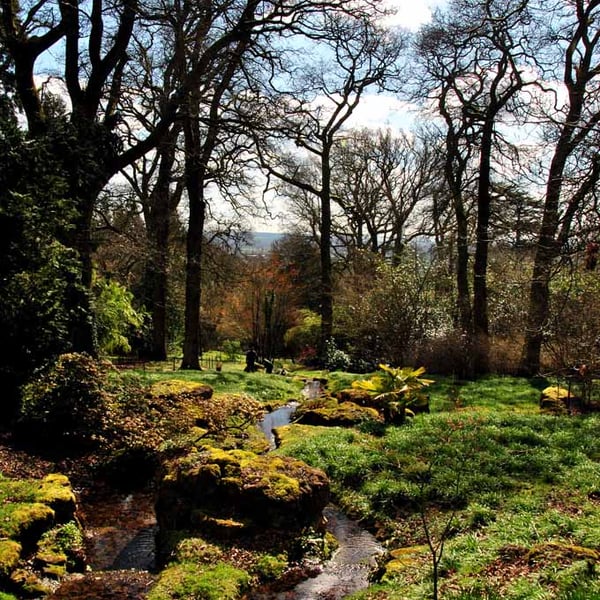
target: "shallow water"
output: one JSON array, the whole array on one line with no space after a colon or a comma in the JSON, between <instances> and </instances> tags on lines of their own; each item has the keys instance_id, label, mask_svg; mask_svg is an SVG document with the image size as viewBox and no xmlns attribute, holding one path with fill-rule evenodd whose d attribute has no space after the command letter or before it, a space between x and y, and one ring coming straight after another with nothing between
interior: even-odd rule
<instances>
[{"instance_id":1,"label":"shallow water","mask_svg":"<svg viewBox=\"0 0 600 600\"><path fill-rule=\"evenodd\" d=\"M324 515L327 520L327 530L335 536L340 546L330 561L324 565L321 572L315 577L304 581L296 586L293 590L278 594L274 598L278 600L339 600L354 592L369 587L369 575L376 566L376 558L384 552L383 548L371 534L362 528L335 507L330 505L324 511Z\"/></svg>"},{"instance_id":2,"label":"shallow water","mask_svg":"<svg viewBox=\"0 0 600 600\"><path fill-rule=\"evenodd\" d=\"M258 424L259 429L262 431L268 440L272 450L276 447L273 429L289 424L292 416L300 403L293 401L266 414Z\"/></svg>"},{"instance_id":3,"label":"shallow water","mask_svg":"<svg viewBox=\"0 0 600 600\"><path fill-rule=\"evenodd\" d=\"M120 495L111 494L92 497L82 504L80 513L85 530L85 539L88 562L92 570L107 570L134 569L152 571L155 566L155 536L157 529L154 507L154 496L147 492L137 492L132 494Z\"/></svg>"}]
</instances>

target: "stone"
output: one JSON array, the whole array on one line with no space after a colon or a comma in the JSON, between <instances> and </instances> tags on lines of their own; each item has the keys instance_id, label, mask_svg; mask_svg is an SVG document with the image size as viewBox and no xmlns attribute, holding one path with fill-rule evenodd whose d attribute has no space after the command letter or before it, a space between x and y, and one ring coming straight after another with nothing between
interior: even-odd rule
<instances>
[{"instance_id":1,"label":"stone","mask_svg":"<svg viewBox=\"0 0 600 600\"><path fill-rule=\"evenodd\" d=\"M153 398L158 398L171 401L176 401L179 399L187 399L199 401L212 399L213 391L212 387L206 384L177 380L164 380L153 383L148 394Z\"/></svg>"},{"instance_id":2,"label":"stone","mask_svg":"<svg viewBox=\"0 0 600 600\"><path fill-rule=\"evenodd\" d=\"M300 460L271 454L259 455L243 450L224 450L212 447L206 447L170 463L160 483L156 508L158 522L161 529L190 529L202 530L204 524L214 533L228 521L233 525L228 531L228 537L234 531L241 531L240 523L244 525L243 529L264 528L295 530L308 526L318 525L322 519L322 511L329 500L329 480L323 471L310 467Z\"/></svg>"},{"instance_id":3,"label":"stone","mask_svg":"<svg viewBox=\"0 0 600 600\"><path fill-rule=\"evenodd\" d=\"M303 412L297 417L296 422L300 424L318 426L332 426L351 427L365 421L382 421L381 415L375 408L364 406L360 406L352 402L336 403L332 405L307 410Z\"/></svg>"}]
</instances>

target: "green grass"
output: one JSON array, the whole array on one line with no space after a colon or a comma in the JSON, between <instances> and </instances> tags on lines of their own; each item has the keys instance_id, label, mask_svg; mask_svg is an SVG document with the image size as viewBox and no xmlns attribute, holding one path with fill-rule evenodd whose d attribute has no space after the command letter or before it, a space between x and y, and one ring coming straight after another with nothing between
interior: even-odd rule
<instances>
[{"instance_id":1,"label":"green grass","mask_svg":"<svg viewBox=\"0 0 600 600\"><path fill-rule=\"evenodd\" d=\"M135 373L146 383L172 379L209 384L214 390L215 394L232 394L247 393L257 400L267 403L273 402L277 403L300 398L300 394L304 384L300 375L281 375L274 373L270 374L260 371L253 373L247 373L243 371L244 365L236 363L224 363L222 371L211 370L207 369L202 371L173 370L166 365L160 370L154 366L152 369L136 370Z\"/></svg>"},{"instance_id":2,"label":"green grass","mask_svg":"<svg viewBox=\"0 0 600 600\"><path fill-rule=\"evenodd\" d=\"M389 427L377 435L334 428L316 428L312 434L287 435L287 445L280 449L328 472L334 492L344 509L379 529L392 549L417 546L425 543L422 516L426 520L436 540L452 518L441 567L441 598L454 600L476 598L586 600L600 599L600 580L596 575L600 537L600 415L555 417L539 414L538 401L542 383L507 377L488 378L460 384L442 378L430 388L432 414L420 415L404 427ZM431 558L426 549L409 570L353 597L363 598L414 600L431 597ZM529 558L534 551L542 557L538 561Z\"/></svg>"}]
</instances>

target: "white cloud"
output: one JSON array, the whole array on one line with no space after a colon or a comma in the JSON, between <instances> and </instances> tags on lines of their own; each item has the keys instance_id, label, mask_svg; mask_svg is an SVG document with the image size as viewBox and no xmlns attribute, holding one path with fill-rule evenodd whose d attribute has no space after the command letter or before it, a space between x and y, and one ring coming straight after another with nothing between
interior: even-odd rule
<instances>
[{"instance_id":1,"label":"white cloud","mask_svg":"<svg viewBox=\"0 0 600 600\"><path fill-rule=\"evenodd\" d=\"M395 11L395 14L390 16L384 20L383 24L390 27L399 26L412 30L416 30L431 19L432 11L435 7L445 4L447 0L385 0L384 6Z\"/></svg>"},{"instance_id":2,"label":"white cloud","mask_svg":"<svg viewBox=\"0 0 600 600\"><path fill-rule=\"evenodd\" d=\"M369 94L363 96L359 104L346 124L346 127L359 128L365 127L370 128L394 128L403 129L409 127L414 118L415 106L392 95L380 94Z\"/></svg>"}]
</instances>

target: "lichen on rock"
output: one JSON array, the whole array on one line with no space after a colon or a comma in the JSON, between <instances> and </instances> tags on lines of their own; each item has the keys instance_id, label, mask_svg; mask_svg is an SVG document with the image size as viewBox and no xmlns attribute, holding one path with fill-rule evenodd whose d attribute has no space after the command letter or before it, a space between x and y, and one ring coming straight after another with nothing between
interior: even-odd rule
<instances>
[{"instance_id":1,"label":"lichen on rock","mask_svg":"<svg viewBox=\"0 0 600 600\"><path fill-rule=\"evenodd\" d=\"M205 515L247 523L249 527L296 529L317 524L322 519L322 511L329 499L329 484L327 476L321 470L310 467L300 460L268 454L259 455L243 450L224 450L212 447L204 447L201 451L193 452L170 464L160 486L157 505L157 517L162 528L175 529L190 527L193 514L201 510Z\"/></svg>"}]
</instances>

